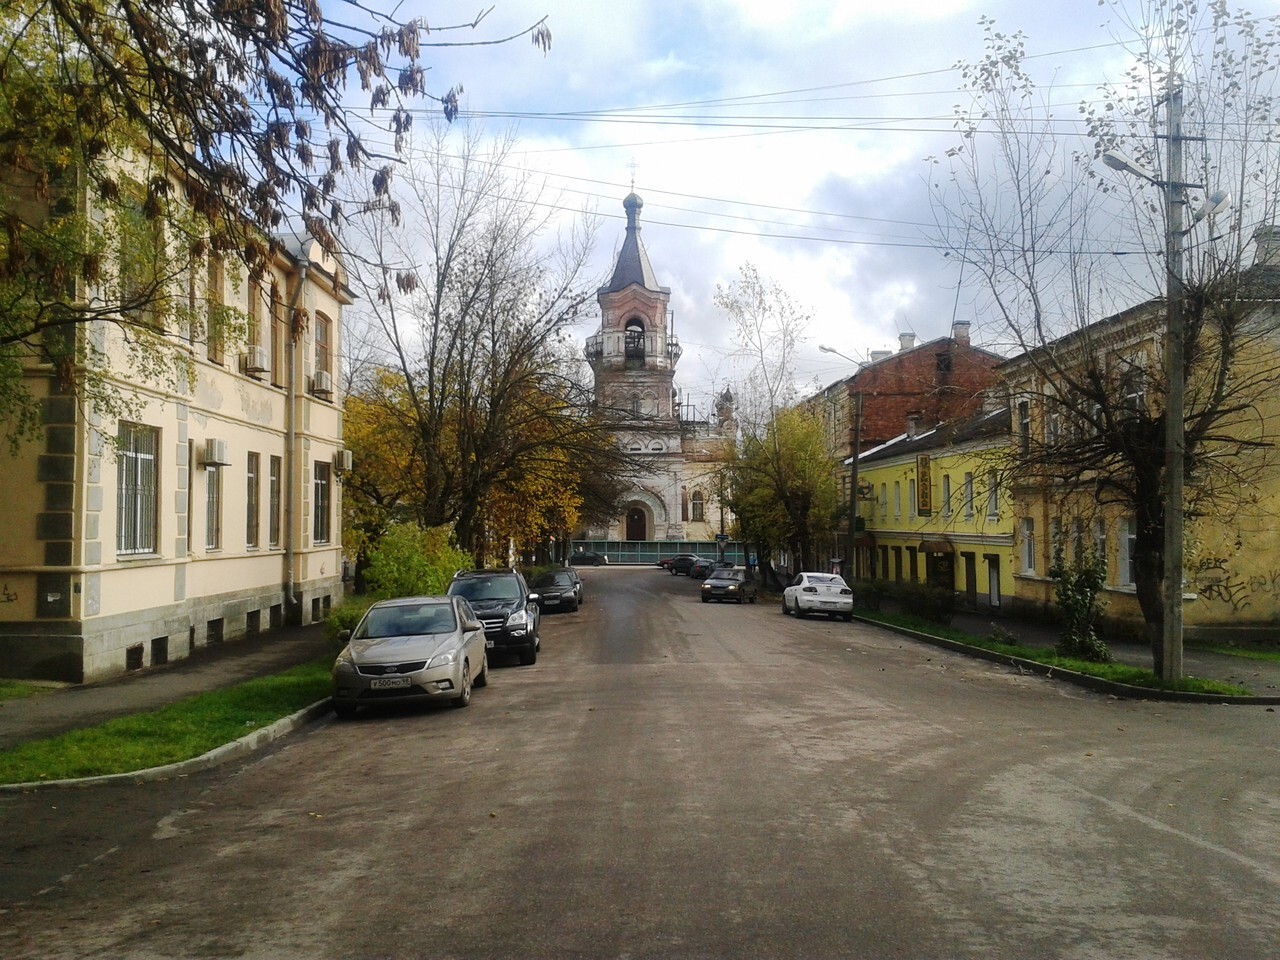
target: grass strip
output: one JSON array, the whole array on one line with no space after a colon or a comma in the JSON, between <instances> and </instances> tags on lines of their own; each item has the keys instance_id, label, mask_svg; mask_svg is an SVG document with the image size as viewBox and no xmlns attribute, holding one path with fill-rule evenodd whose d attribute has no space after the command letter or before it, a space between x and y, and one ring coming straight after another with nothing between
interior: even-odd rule
<instances>
[{"instance_id":1,"label":"grass strip","mask_svg":"<svg viewBox=\"0 0 1280 960\"><path fill-rule=\"evenodd\" d=\"M0 752L0 783L22 783L127 773L194 758L292 714L330 695L330 657L270 676L258 678L230 688L204 693L147 713L118 718L101 725L25 744Z\"/></svg>"},{"instance_id":2,"label":"grass strip","mask_svg":"<svg viewBox=\"0 0 1280 960\"><path fill-rule=\"evenodd\" d=\"M50 686L9 680L0 680L0 701L21 699L49 692L55 688Z\"/></svg>"},{"instance_id":3,"label":"grass strip","mask_svg":"<svg viewBox=\"0 0 1280 960\"><path fill-rule=\"evenodd\" d=\"M1151 670L1118 663L1098 663L1058 656L1051 648L1025 646L970 633L945 625L906 615L855 609L856 614L865 619L900 627L1002 654L1021 658L1119 683L1146 688L1231 696L1251 696L1250 690L1223 681L1186 677L1171 685L1165 683Z\"/></svg>"}]
</instances>

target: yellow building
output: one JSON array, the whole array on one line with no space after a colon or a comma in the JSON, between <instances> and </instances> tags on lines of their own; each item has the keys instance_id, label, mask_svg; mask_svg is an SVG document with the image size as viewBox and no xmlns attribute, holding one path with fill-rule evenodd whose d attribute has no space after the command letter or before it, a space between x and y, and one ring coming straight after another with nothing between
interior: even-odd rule
<instances>
[{"instance_id":1,"label":"yellow building","mask_svg":"<svg viewBox=\"0 0 1280 960\"><path fill-rule=\"evenodd\" d=\"M97 371L121 389L128 406L113 413L91 407L51 364L27 363L23 382L43 406L38 438L0 457L0 488L5 491L4 523L0 525L0 676L83 682L184 658L197 648L285 624L318 621L342 594L340 479L350 462L341 447L341 396L337 380L342 310L351 300L339 265L312 242L286 240L259 281L212 255L192 259L185 273L164 278L166 301L209 311L227 309L248 319L235 340L207 336L178 310L153 321L192 372L174 387L130 363L124 330L108 316L77 323L75 336L91 338L106 369ZM82 281L74 295L90 305L110 294ZM81 198L91 216L104 216L88 195ZM178 245L157 233L158 244Z\"/></svg>"},{"instance_id":2,"label":"yellow building","mask_svg":"<svg viewBox=\"0 0 1280 960\"><path fill-rule=\"evenodd\" d=\"M1066 559L1093 552L1106 561L1104 624L1110 638L1143 636L1144 620L1139 599L1139 523L1131 464L1115 451L1133 438L1162 436L1161 402L1166 324L1163 301L1150 301L1098 322L1006 362L1001 369L1011 413L1016 481L1011 486L1016 524L1015 610L1026 613L1047 613L1054 601L1054 585L1047 573L1059 550ZM1183 614L1187 637L1274 636L1280 627L1280 544L1274 518L1280 514L1280 478L1275 450L1280 440L1280 400L1270 386L1280 377L1280 300L1280 267L1274 227L1256 233L1260 248L1255 266L1231 278L1218 313L1207 312L1206 328L1188 371L1188 432L1201 430L1199 454L1208 453L1210 465L1186 477ZM1235 324L1228 353L1220 350L1216 316L1229 316ZM1206 431L1196 421L1206 407L1223 411ZM1225 388L1225 401L1214 401L1209 391Z\"/></svg>"},{"instance_id":3,"label":"yellow building","mask_svg":"<svg viewBox=\"0 0 1280 960\"><path fill-rule=\"evenodd\" d=\"M1009 437L1009 412L1002 408L924 431L912 430L868 451L859 458L859 514L864 528L857 538L857 564L862 576L885 582L920 582L957 591L971 609L1003 611L1013 589L1014 520L1011 500L1001 480Z\"/></svg>"}]
</instances>

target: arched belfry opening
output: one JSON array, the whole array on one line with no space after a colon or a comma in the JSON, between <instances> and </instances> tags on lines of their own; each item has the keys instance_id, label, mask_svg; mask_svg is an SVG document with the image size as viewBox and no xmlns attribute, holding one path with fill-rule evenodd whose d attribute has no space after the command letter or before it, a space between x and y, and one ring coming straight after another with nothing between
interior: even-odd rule
<instances>
[{"instance_id":1,"label":"arched belfry opening","mask_svg":"<svg viewBox=\"0 0 1280 960\"><path fill-rule=\"evenodd\" d=\"M627 320L624 331L624 355L626 367L630 369L640 369L644 367L645 361L645 328L643 320L638 317L633 317Z\"/></svg>"}]
</instances>

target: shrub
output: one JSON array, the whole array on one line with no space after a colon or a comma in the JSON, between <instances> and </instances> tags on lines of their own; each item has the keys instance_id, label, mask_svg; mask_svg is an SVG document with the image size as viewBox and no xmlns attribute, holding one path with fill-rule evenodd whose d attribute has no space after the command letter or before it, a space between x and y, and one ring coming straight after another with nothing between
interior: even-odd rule
<instances>
[{"instance_id":1,"label":"shrub","mask_svg":"<svg viewBox=\"0 0 1280 960\"><path fill-rule=\"evenodd\" d=\"M852 600L854 608L864 610L879 611L883 592L881 585L873 581L855 581L849 584L852 591Z\"/></svg>"},{"instance_id":2,"label":"shrub","mask_svg":"<svg viewBox=\"0 0 1280 960\"><path fill-rule=\"evenodd\" d=\"M328 639L335 640L341 631L353 629L368 608L374 601L372 597L361 597L349 599L333 609L325 620L325 632Z\"/></svg>"},{"instance_id":3,"label":"shrub","mask_svg":"<svg viewBox=\"0 0 1280 960\"><path fill-rule=\"evenodd\" d=\"M1106 663L1112 660L1107 644L1097 635L1096 626L1101 617L1102 607L1099 596L1105 581L1105 561L1092 551L1077 561L1066 562L1059 547L1049 574L1055 581L1056 602L1064 620L1064 630L1054 650L1060 655L1093 662Z\"/></svg>"},{"instance_id":4,"label":"shrub","mask_svg":"<svg viewBox=\"0 0 1280 960\"><path fill-rule=\"evenodd\" d=\"M398 524L390 528L371 551L365 575L372 597L378 599L419 595L439 595L444 593L457 570L471 568L471 556L451 545L447 528L426 529L410 524Z\"/></svg>"},{"instance_id":5,"label":"shrub","mask_svg":"<svg viewBox=\"0 0 1280 960\"><path fill-rule=\"evenodd\" d=\"M950 624L954 616L956 608L956 595L954 590L937 587L922 583L907 582L894 585L893 594L900 601L903 607L914 615L939 624Z\"/></svg>"}]
</instances>

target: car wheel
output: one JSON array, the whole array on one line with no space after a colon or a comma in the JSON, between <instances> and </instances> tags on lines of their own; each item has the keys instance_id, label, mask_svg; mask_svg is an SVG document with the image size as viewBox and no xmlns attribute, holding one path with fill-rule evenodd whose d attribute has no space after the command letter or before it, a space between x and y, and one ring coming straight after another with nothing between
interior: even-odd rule
<instances>
[{"instance_id":1,"label":"car wheel","mask_svg":"<svg viewBox=\"0 0 1280 960\"><path fill-rule=\"evenodd\" d=\"M755 604L757 600L757 599L756 595L752 595L749 599L749 603L751 604Z\"/></svg>"},{"instance_id":2,"label":"car wheel","mask_svg":"<svg viewBox=\"0 0 1280 960\"><path fill-rule=\"evenodd\" d=\"M464 661L462 672L461 692L459 696L455 698L451 701L451 706L458 708L464 708L468 706L471 700L472 686L469 661Z\"/></svg>"},{"instance_id":3,"label":"car wheel","mask_svg":"<svg viewBox=\"0 0 1280 960\"><path fill-rule=\"evenodd\" d=\"M481 670L474 680L474 686L480 688L487 687L489 680L489 671L486 652L483 656Z\"/></svg>"},{"instance_id":4,"label":"car wheel","mask_svg":"<svg viewBox=\"0 0 1280 960\"><path fill-rule=\"evenodd\" d=\"M739 595L736 599L736 603L740 606L743 601L743 598Z\"/></svg>"},{"instance_id":5,"label":"car wheel","mask_svg":"<svg viewBox=\"0 0 1280 960\"><path fill-rule=\"evenodd\" d=\"M356 716L358 708L353 704L345 702L334 701L332 705L336 717L341 720L348 720L352 719Z\"/></svg>"},{"instance_id":6,"label":"car wheel","mask_svg":"<svg viewBox=\"0 0 1280 960\"><path fill-rule=\"evenodd\" d=\"M535 665L539 651L536 643L521 650L519 654L519 661L522 666Z\"/></svg>"},{"instance_id":7,"label":"car wheel","mask_svg":"<svg viewBox=\"0 0 1280 960\"><path fill-rule=\"evenodd\" d=\"M784 596L781 605L781 611L784 616L791 614Z\"/></svg>"},{"instance_id":8,"label":"car wheel","mask_svg":"<svg viewBox=\"0 0 1280 960\"><path fill-rule=\"evenodd\" d=\"M678 575L677 571L673 566L670 571L671 575L674 576Z\"/></svg>"},{"instance_id":9,"label":"car wheel","mask_svg":"<svg viewBox=\"0 0 1280 960\"><path fill-rule=\"evenodd\" d=\"M852 613L842 614L842 617L845 622L851 622L853 618Z\"/></svg>"},{"instance_id":10,"label":"car wheel","mask_svg":"<svg viewBox=\"0 0 1280 960\"><path fill-rule=\"evenodd\" d=\"M700 600L704 603L708 603L710 602L710 598L704 596Z\"/></svg>"},{"instance_id":11,"label":"car wheel","mask_svg":"<svg viewBox=\"0 0 1280 960\"><path fill-rule=\"evenodd\" d=\"M577 613L580 605L578 601L575 600L570 610L571 613Z\"/></svg>"}]
</instances>

